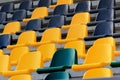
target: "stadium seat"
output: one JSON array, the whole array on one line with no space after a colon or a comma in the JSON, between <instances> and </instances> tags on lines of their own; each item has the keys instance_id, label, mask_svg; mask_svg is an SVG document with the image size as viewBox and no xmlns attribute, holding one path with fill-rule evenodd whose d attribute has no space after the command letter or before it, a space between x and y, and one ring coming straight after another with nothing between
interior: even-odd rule
<instances>
[{"instance_id":1,"label":"stadium seat","mask_svg":"<svg viewBox=\"0 0 120 80\"><path fill-rule=\"evenodd\" d=\"M60 28L50 28L46 30L45 30L42 35L40 42L35 42L32 44L30 45L35 46L40 46L40 45L49 43L56 42L61 39L61 32Z\"/></svg>"},{"instance_id":2,"label":"stadium seat","mask_svg":"<svg viewBox=\"0 0 120 80\"><path fill-rule=\"evenodd\" d=\"M73 4L73 0L58 0L56 4L54 5L52 5L48 8L54 8L58 5L65 4L70 4L68 5Z\"/></svg>"},{"instance_id":3,"label":"stadium seat","mask_svg":"<svg viewBox=\"0 0 120 80\"><path fill-rule=\"evenodd\" d=\"M0 55L0 74L2 74L2 72L7 71L10 69L9 59L9 55Z\"/></svg>"},{"instance_id":4,"label":"stadium seat","mask_svg":"<svg viewBox=\"0 0 120 80\"><path fill-rule=\"evenodd\" d=\"M22 74L24 75L16 75L9 78L9 80L33 80L33 79L30 75L26 74Z\"/></svg>"},{"instance_id":5,"label":"stadium seat","mask_svg":"<svg viewBox=\"0 0 120 80\"><path fill-rule=\"evenodd\" d=\"M29 48L27 47L18 47L16 48L15 48L11 51L10 56L10 65L17 65L18 62L21 56L29 52Z\"/></svg>"},{"instance_id":6,"label":"stadium seat","mask_svg":"<svg viewBox=\"0 0 120 80\"><path fill-rule=\"evenodd\" d=\"M31 18L25 18L24 17L23 22L28 22L29 20L36 19L42 19L46 16L48 16L48 11L47 7L38 7L40 8L35 8L33 12L32 13ZM38 13L39 13L39 14L38 15Z\"/></svg>"},{"instance_id":7,"label":"stadium seat","mask_svg":"<svg viewBox=\"0 0 120 80\"><path fill-rule=\"evenodd\" d=\"M7 3L3 5L2 6L0 12L12 12L14 8L14 4L12 3Z\"/></svg>"},{"instance_id":8,"label":"stadium seat","mask_svg":"<svg viewBox=\"0 0 120 80\"><path fill-rule=\"evenodd\" d=\"M6 48L7 46L11 44L12 40L12 36L9 34L2 34L4 35L0 35L0 48L3 49L1 48Z\"/></svg>"},{"instance_id":9,"label":"stadium seat","mask_svg":"<svg viewBox=\"0 0 120 80\"><path fill-rule=\"evenodd\" d=\"M49 7L51 4L51 0L39 0L37 7L45 7L49 8Z\"/></svg>"},{"instance_id":10,"label":"stadium seat","mask_svg":"<svg viewBox=\"0 0 120 80\"><path fill-rule=\"evenodd\" d=\"M32 0L24 0L20 3L19 10L30 10L32 7Z\"/></svg>"},{"instance_id":11,"label":"stadium seat","mask_svg":"<svg viewBox=\"0 0 120 80\"><path fill-rule=\"evenodd\" d=\"M113 21L115 17L114 10L115 9L101 9L103 10L99 10L98 13L98 14L95 21L88 23L88 26L94 26L101 22L108 21Z\"/></svg>"},{"instance_id":12,"label":"stadium seat","mask_svg":"<svg viewBox=\"0 0 120 80\"><path fill-rule=\"evenodd\" d=\"M15 22L11 22L5 25L4 29L2 34L14 34L19 31L21 30L21 26L20 22L16 21Z\"/></svg>"},{"instance_id":13,"label":"stadium seat","mask_svg":"<svg viewBox=\"0 0 120 80\"><path fill-rule=\"evenodd\" d=\"M67 35L65 39L62 39L58 41L59 44L63 44L68 42L78 40L83 40L87 35L88 37L88 30L86 25L81 25L77 24L75 25L71 25L69 30L68 31Z\"/></svg>"},{"instance_id":14,"label":"stadium seat","mask_svg":"<svg viewBox=\"0 0 120 80\"><path fill-rule=\"evenodd\" d=\"M56 45L53 43L48 43L50 44L45 44L38 47L37 51L40 51L41 52L42 60L44 63L50 60L52 60L52 58L57 49Z\"/></svg>"},{"instance_id":15,"label":"stadium seat","mask_svg":"<svg viewBox=\"0 0 120 80\"><path fill-rule=\"evenodd\" d=\"M102 23L98 23L93 34L93 36L89 36L84 38L85 41L89 41L96 40L96 39L110 36L113 36L114 29L113 24L113 22L100 22Z\"/></svg>"},{"instance_id":16,"label":"stadium seat","mask_svg":"<svg viewBox=\"0 0 120 80\"><path fill-rule=\"evenodd\" d=\"M51 62L50 67L42 68L38 68L37 71L38 74L47 73L56 72L61 71L65 71L65 69L67 69L72 68L70 67L74 64L75 64L79 63L77 61L77 54L76 50L71 48L66 48L68 49L63 49L56 51L53 57Z\"/></svg>"},{"instance_id":17,"label":"stadium seat","mask_svg":"<svg viewBox=\"0 0 120 80\"><path fill-rule=\"evenodd\" d=\"M78 58L83 58L83 60L86 56L85 52L86 54L85 46L85 42L81 40L77 40L79 41L72 41L65 44L64 48L75 48L76 49Z\"/></svg>"},{"instance_id":18,"label":"stadium seat","mask_svg":"<svg viewBox=\"0 0 120 80\"><path fill-rule=\"evenodd\" d=\"M20 35L18 38L17 44L13 45L8 45L7 47L8 49L12 49L17 47L28 46L33 43L36 42L36 32L32 31L27 31L25 32L24 32L21 34Z\"/></svg>"},{"instance_id":19,"label":"stadium seat","mask_svg":"<svg viewBox=\"0 0 120 80\"><path fill-rule=\"evenodd\" d=\"M0 24L4 23L6 20L7 15L6 12L0 12Z\"/></svg>"},{"instance_id":20,"label":"stadium seat","mask_svg":"<svg viewBox=\"0 0 120 80\"><path fill-rule=\"evenodd\" d=\"M94 45L91 47L89 49L86 56L85 60L83 64L75 65L72 66L72 70L75 71L86 70L98 68L102 68L107 65L108 65L114 60L114 56L112 50L112 46L110 44L106 45L107 44L103 45L105 44L101 44L99 45Z\"/></svg>"},{"instance_id":21,"label":"stadium seat","mask_svg":"<svg viewBox=\"0 0 120 80\"><path fill-rule=\"evenodd\" d=\"M95 79L100 78L108 78L113 77L113 73L112 70L111 70L108 68L97 68L89 70L86 72L85 73L83 77L83 79L94 79L97 78Z\"/></svg>"},{"instance_id":22,"label":"stadium seat","mask_svg":"<svg viewBox=\"0 0 120 80\"><path fill-rule=\"evenodd\" d=\"M48 75L47 76L45 79L46 80L59 80L57 79L62 80L69 80L69 74L66 72L62 71L60 72L55 72L51 73Z\"/></svg>"},{"instance_id":23,"label":"stadium seat","mask_svg":"<svg viewBox=\"0 0 120 80\"><path fill-rule=\"evenodd\" d=\"M41 57L41 53L38 51L34 51L36 52L29 52L25 54L22 56L21 57L18 63L18 65L17 65L15 70L13 71L4 71L3 74L5 76L11 76L25 74L31 74L29 73L34 72L33 69L40 68L44 65L42 65Z\"/></svg>"},{"instance_id":24,"label":"stadium seat","mask_svg":"<svg viewBox=\"0 0 120 80\"><path fill-rule=\"evenodd\" d=\"M80 24L85 25L90 22L90 14L87 12L79 12L81 13L77 13L72 17L71 22L69 25L63 25L62 28L63 30L67 30L71 27L70 26L78 24L82 25Z\"/></svg>"}]
</instances>

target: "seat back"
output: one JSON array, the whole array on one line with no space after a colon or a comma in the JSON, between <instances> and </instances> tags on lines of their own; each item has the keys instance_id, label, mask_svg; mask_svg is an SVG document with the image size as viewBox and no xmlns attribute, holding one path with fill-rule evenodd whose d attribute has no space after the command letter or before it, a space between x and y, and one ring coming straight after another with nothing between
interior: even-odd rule
<instances>
[{"instance_id":1,"label":"seat back","mask_svg":"<svg viewBox=\"0 0 120 80\"><path fill-rule=\"evenodd\" d=\"M77 53L75 49L71 48L66 48L68 49L64 49L56 51L53 57L51 62L50 67L54 67L65 66L70 66L74 64L75 64L79 63L76 61L78 60L77 57Z\"/></svg>"},{"instance_id":2,"label":"seat back","mask_svg":"<svg viewBox=\"0 0 120 80\"><path fill-rule=\"evenodd\" d=\"M25 17L26 19L26 10L18 10L16 11L15 11L12 17L12 20L16 21L23 20Z\"/></svg>"},{"instance_id":3,"label":"seat back","mask_svg":"<svg viewBox=\"0 0 120 80\"><path fill-rule=\"evenodd\" d=\"M7 24L6 25L3 31L3 34L14 34L19 31L21 30L21 26L20 22L16 21L17 22L11 22Z\"/></svg>"},{"instance_id":4,"label":"seat back","mask_svg":"<svg viewBox=\"0 0 120 80\"><path fill-rule=\"evenodd\" d=\"M8 79L11 80L33 80L31 76L26 74L22 74L24 75L17 75L13 76L10 78Z\"/></svg>"},{"instance_id":5,"label":"seat back","mask_svg":"<svg viewBox=\"0 0 120 80\"><path fill-rule=\"evenodd\" d=\"M17 65L18 62L22 55L23 55L29 52L29 48L27 47L16 47L18 48L14 48L11 52L10 57L10 64L13 65Z\"/></svg>"},{"instance_id":6,"label":"seat back","mask_svg":"<svg viewBox=\"0 0 120 80\"><path fill-rule=\"evenodd\" d=\"M19 8L19 9L30 10L28 9L32 8L32 1L30 0L25 0L21 2Z\"/></svg>"},{"instance_id":7,"label":"seat back","mask_svg":"<svg viewBox=\"0 0 120 80\"><path fill-rule=\"evenodd\" d=\"M41 52L42 57L42 61L45 62L51 60L52 60L52 58L57 49L55 44L51 43L47 44L46 44L39 46L37 50Z\"/></svg>"},{"instance_id":8,"label":"seat back","mask_svg":"<svg viewBox=\"0 0 120 80\"><path fill-rule=\"evenodd\" d=\"M41 55L42 54L38 51L34 52L29 52L25 54L22 56L21 57L16 68L16 70L24 70L22 69L26 70L25 69L27 70L32 69L41 68L42 66Z\"/></svg>"},{"instance_id":9,"label":"seat back","mask_svg":"<svg viewBox=\"0 0 120 80\"><path fill-rule=\"evenodd\" d=\"M85 45L84 41L80 40L82 41L75 41L67 42L64 47L65 48L75 48L77 52L77 56L80 58L85 58L86 54L84 53L86 53L85 49Z\"/></svg>"},{"instance_id":10,"label":"seat back","mask_svg":"<svg viewBox=\"0 0 120 80\"><path fill-rule=\"evenodd\" d=\"M100 35L106 35L104 36L109 35L113 35L113 30L114 32L113 27L113 22L100 22L102 23L98 23L96 27L93 35L95 36Z\"/></svg>"},{"instance_id":11,"label":"seat back","mask_svg":"<svg viewBox=\"0 0 120 80\"><path fill-rule=\"evenodd\" d=\"M13 11L14 7L14 4L12 3L7 3L3 5L2 4L1 11L2 12L9 12Z\"/></svg>"},{"instance_id":12,"label":"seat back","mask_svg":"<svg viewBox=\"0 0 120 80\"><path fill-rule=\"evenodd\" d=\"M64 16L56 15L52 17L51 18L48 24L49 29L51 27L59 27L63 26L65 21L65 17Z\"/></svg>"},{"instance_id":13,"label":"seat back","mask_svg":"<svg viewBox=\"0 0 120 80\"><path fill-rule=\"evenodd\" d=\"M10 45L12 40L12 36L9 34L2 34L4 35L0 35L0 48L6 48L8 44L9 45Z\"/></svg>"},{"instance_id":14,"label":"seat back","mask_svg":"<svg viewBox=\"0 0 120 80\"><path fill-rule=\"evenodd\" d=\"M48 75L47 76L45 79L46 80L69 80L69 74L66 72L54 72L52 73L51 73Z\"/></svg>"},{"instance_id":15,"label":"seat back","mask_svg":"<svg viewBox=\"0 0 120 80\"><path fill-rule=\"evenodd\" d=\"M0 12L0 23L2 23L7 20L6 19L7 16L5 12Z\"/></svg>"},{"instance_id":16,"label":"seat back","mask_svg":"<svg viewBox=\"0 0 120 80\"><path fill-rule=\"evenodd\" d=\"M46 41L50 42L48 41L55 42L56 42L61 39L61 30L58 28L50 28L46 30L45 30L42 35L41 41L39 42L48 42Z\"/></svg>"},{"instance_id":17,"label":"seat back","mask_svg":"<svg viewBox=\"0 0 120 80\"><path fill-rule=\"evenodd\" d=\"M26 45L31 44L35 42L36 42L36 32L32 31L27 31L22 33L21 33L19 37L18 38L17 44L28 44Z\"/></svg>"},{"instance_id":18,"label":"seat back","mask_svg":"<svg viewBox=\"0 0 120 80\"><path fill-rule=\"evenodd\" d=\"M107 21L108 19L109 21L114 19L114 9L101 9L103 10L99 10L99 12L97 16L96 21L105 20Z\"/></svg>"},{"instance_id":19,"label":"seat back","mask_svg":"<svg viewBox=\"0 0 120 80\"><path fill-rule=\"evenodd\" d=\"M56 6L53 12L53 15L67 15L69 7L69 5L65 4L60 5Z\"/></svg>"},{"instance_id":20,"label":"seat back","mask_svg":"<svg viewBox=\"0 0 120 80\"><path fill-rule=\"evenodd\" d=\"M75 9L75 12L86 12L90 11L91 7L91 1L82 1L78 3Z\"/></svg>"},{"instance_id":21,"label":"seat back","mask_svg":"<svg viewBox=\"0 0 120 80\"><path fill-rule=\"evenodd\" d=\"M38 4L38 7L49 7L51 4L51 0L40 0Z\"/></svg>"},{"instance_id":22,"label":"seat back","mask_svg":"<svg viewBox=\"0 0 120 80\"><path fill-rule=\"evenodd\" d=\"M48 16L48 11L47 7L41 7L39 8L35 8L35 9L32 13L31 19L32 18L34 19L39 18L45 18L43 17Z\"/></svg>"},{"instance_id":23,"label":"seat back","mask_svg":"<svg viewBox=\"0 0 120 80\"><path fill-rule=\"evenodd\" d=\"M88 35L88 30L86 25L82 25L76 24L78 25L71 25L67 34L66 40L67 39L75 40L78 39L82 39Z\"/></svg>"},{"instance_id":24,"label":"seat back","mask_svg":"<svg viewBox=\"0 0 120 80\"><path fill-rule=\"evenodd\" d=\"M114 7L115 5L115 0L100 0L99 2L98 9L110 9Z\"/></svg>"},{"instance_id":25,"label":"seat back","mask_svg":"<svg viewBox=\"0 0 120 80\"><path fill-rule=\"evenodd\" d=\"M113 75L112 70L111 70L108 68L98 68L89 70L87 72L86 71L83 77L83 79L85 79L90 78L88 79L93 78L91 79L96 78L108 78L113 77Z\"/></svg>"},{"instance_id":26,"label":"seat back","mask_svg":"<svg viewBox=\"0 0 120 80\"><path fill-rule=\"evenodd\" d=\"M100 45L94 45L88 50L85 61L84 60L84 64L98 63L107 63L111 62L114 58L114 56L112 50L112 46L109 44L104 44L106 45L102 44Z\"/></svg>"},{"instance_id":27,"label":"seat back","mask_svg":"<svg viewBox=\"0 0 120 80\"><path fill-rule=\"evenodd\" d=\"M57 5L66 4L73 4L73 0L58 0L57 3Z\"/></svg>"},{"instance_id":28,"label":"seat back","mask_svg":"<svg viewBox=\"0 0 120 80\"><path fill-rule=\"evenodd\" d=\"M25 28L25 30L33 30L37 31L41 29L42 25L41 27L42 23L40 19L32 19L34 20L30 20L27 24Z\"/></svg>"},{"instance_id":29,"label":"seat back","mask_svg":"<svg viewBox=\"0 0 120 80\"><path fill-rule=\"evenodd\" d=\"M72 25L73 24L84 24L82 25L89 23L90 21L90 14L87 12L82 12L75 14L72 18L72 20L70 24Z\"/></svg>"},{"instance_id":30,"label":"seat back","mask_svg":"<svg viewBox=\"0 0 120 80\"><path fill-rule=\"evenodd\" d=\"M2 72L10 70L9 57L9 55L0 55L0 72L2 75Z\"/></svg>"}]
</instances>

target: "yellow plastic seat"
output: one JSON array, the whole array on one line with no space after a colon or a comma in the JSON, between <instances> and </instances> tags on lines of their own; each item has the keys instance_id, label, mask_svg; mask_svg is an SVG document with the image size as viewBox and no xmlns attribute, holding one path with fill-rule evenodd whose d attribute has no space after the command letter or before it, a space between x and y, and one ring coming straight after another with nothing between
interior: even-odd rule
<instances>
[{"instance_id":1,"label":"yellow plastic seat","mask_svg":"<svg viewBox=\"0 0 120 80\"><path fill-rule=\"evenodd\" d=\"M88 50L84 63L79 65L74 65L72 66L72 70L77 71L81 70L85 70L97 68L100 68L104 66L109 65L110 62L114 60L114 56L112 52L112 46L110 44L106 45L103 44L99 45L94 45Z\"/></svg>"},{"instance_id":2,"label":"yellow plastic seat","mask_svg":"<svg viewBox=\"0 0 120 80\"><path fill-rule=\"evenodd\" d=\"M94 45L105 44L111 44L112 48L113 48L113 52L115 56L120 56L120 51L117 51L116 48L116 42L114 38L112 37L105 37L107 38L103 38L97 39L94 43Z\"/></svg>"},{"instance_id":3,"label":"yellow plastic seat","mask_svg":"<svg viewBox=\"0 0 120 80\"><path fill-rule=\"evenodd\" d=\"M80 40L76 41L72 41L65 44L64 48L75 48L77 51L77 56L80 58L85 58L86 54L84 53L86 53L85 49L85 45L84 41Z\"/></svg>"},{"instance_id":4,"label":"yellow plastic seat","mask_svg":"<svg viewBox=\"0 0 120 80\"><path fill-rule=\"evenodd\" d=\"M32 70L35 69L44 67L43 66L41 59L41 53L38 51L34 52L29 52L25 54L22 56L21 57L18 63L18 65L17 65L15 70L13 71L7 71L3 72L3 75L6 76L11 76L25 74L30 74L32 72L36 72Z\"/></svg>"},{"instance_id":5,"label":"yellow plastic seat","mask_svg":"<svg viewBox=\"0 0 120 80\"><path fill-rule=\"evenodd\" d=\"M7 47L8 49L12 49L17 47L28 46L35 42L36 42L36 32L34 31L28 31L21 33L19 37L18 38L17 44L15 45L8 45Z\"/></svg>"},{"instance_id":6,"label":"yellow plastic seat","mask_svg":"<svg viewBox=\"0 0 120 80\"><path fill-rule=\"evenodd\" d=\"M42 35L42 37L40 41L41 42L36 42L31 45L35 46L40 46L40 45L49 43L56 42L61 39L61 30L58 28L50 28L46 30L45 30Z\"/></svg>"},{"instance_id":7,"label":"yellow plastic seat","mask_svg":"<svg viewBox=\"0 0 120 80\"><path fill-rule=\"evenodd\" d=\"M13 76L10 78L8 79L11 80L33 80L31 76L26 74L22 74L24 75L17 75Z\"/></svg>"},{"instance_id":8,"label":"yellow plastic seat","mask_svg":"<svg viewBox=\"0 0 120 80\"><path fill-rule=\"evenodd\" d=\"M42 19L46 16L48 16L48 11L47 7L38 7L40 8L35 8L35 9L32 13L31 18L29 18L23 19L23 22L28 22L29 20L36 19Z\"/></svg>"},{"instance_id":9,"label":"yellow plastic seat","mask_svg":"<svg viewBox=\"0 0 120 80\"><path fill-rule=\"evenodd\" d=\"M2 74L2 72L10 70L9 57L9 55L0 55L0 74Z\"/></svg>"},{"instance_id":10,"label":"yellow plastic seat","mask_svg":"<svg viewBox=\"0 0 120 80\"><path fill-rule=\"evenodd\" d=\"M17 22L11 22L5 25L5 27L3 31L3 34L14 34L19 31L21 30L21 26L20 22L16 21Z\"/></svg>"},{"instance_id":11,"label":"yellow plastic seat","mask_svg":"<svg viewBox=\"0 0 120 80\"><path fill-rule=\"evenodd\" d=\"M18 62L22 55L23 55L29 52L29 48L27 47L16 47L18 48L14 48L10 54L10 65L17 65Z\"/></svg>"},{"instance_id":12,"label":"yellow plastic seat","mask_svg":"<svg viewBox=\"0 0 120 80\"><path fill-rule=\"evenodd\" d=\"M60 44L72 41L79 40L83 40L84 38L84 37L88 36L88 30L86 25L71 25L70 29L68 30L67 37L64 39L59 40L58 43Z\"/></svg>"},{"instance_id":13,"label":"yellow plastic seat","mask_svg":"<svg viewBox=\"0 0 120 80\"><path fill-rule=\"evenodd\" d=\"M47 44L46 44L39 46L37 50L41 52L42 57L42 61L45 62L51 60L52 60L52 58L57 49L55 44L51 43Z\"/></svg>"},{"instance_id":14,"label":"yellow plastic seat","mask_svg":"<svg viewBox=\"0 0 120 80\"><path fill-rule=\"evenodd\" d=\"M113 72L108 68L97 68L89 70L86 72L85 73L83 77L83 79L89 79L98 78L102 78L113 77Z\"/></svg>"},{"instance_id":15,"label":"yellow plastic seat","mask_svg":"<svg viewBox=\"0 0 120 80\"><path fill-rule=\"evenodd\" d=\"M62 29L65 30L69 29L71 26L72 25L76 25L77 24L81 25L85 25L90 22L90 13L86 12L82 12L75 14L72 18L70 25L66 25L62 26Z\"/></svg>"},{"instance_id":16,"label":"yellow plastic seat","mask_svg":"<svg viewBox=\"0 0 120 80\"><path fill-rule=\"evenodd\" d=\"M0 50L0 55L4 55L4 51L2 50Z\"/></svg>"},{"instance_id":17,"label":"yellow plastic seat","mask_svg":"<svg viewBox=\"0 0 120 80\"><path fill-rule=\"evenodd\" d=\"M57 5L68 4L68 5L73 4L73 0L58 0L57 3L58 4L52 5L51 4L50 8L55 8Z\"/></svg>"}]
</instances>

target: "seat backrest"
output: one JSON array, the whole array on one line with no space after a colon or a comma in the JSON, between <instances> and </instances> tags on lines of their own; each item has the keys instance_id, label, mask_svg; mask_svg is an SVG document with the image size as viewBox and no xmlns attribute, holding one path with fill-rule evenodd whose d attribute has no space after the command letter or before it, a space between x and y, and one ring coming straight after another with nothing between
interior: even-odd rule
<instances>
[{"instance_id":1,"label":"seat backrest","mask_svg":"<svg viewBox=\"0 0 120 80\"><path fill-rule=\"evenodd\" d=\"M14 34L19 31L21 30L21 26L20 22L16 21L17 22L11 22L5 25L5 27L3 31L3 34Z\"/></svg>"},{"instance_id":2,"label":"seat backrest","mask_svg":"<svg viewBox=\"0 0 120 80\"><path fill-rule=\"evenodd\" d=\"M72 18L72 20L70 24L72 25L73 24L86 24L90 22L90 14L87 12L82 12L75 14Z\"/></svg>"},{"instance_id":3,"label":"seat backrest","mask_svg":"<svg viewBox=\"0 0 120 80\"><path fill-rule=\"evenodd\" d=\"M66 72L54 72L52 73L51 73L48 75L47 76L45 79L46 80L69 80L69 74Z\"/></svg>"},{"instance_id":4,"label":"seat backrest","mask_svg":"<svg viewBox=\"0 0 120 80\"><path fill-rule=\"evenodd\" d=\"M75 49L71 48L66 48L68 49L63 49L56 51L52 59L50 66L51 67L65 66L70 66L74 64L75 64L79 63L76 61L78 60L77 57L77 53Z\"/></svg>"},{"instance_id":5,"label":"seat backrest","mask_svg":"<svg viewBox=\"0 0 120 80\"><path fill-rule=\"evenodd\" d=\"M84 63L85 64L98 63L107 63L111 62L114 58L114 56L112 50L112 46L109 44L102 44L100 45L94 45L91 47L90 48L87 53Z\"/></svg>"},{"instance_id":6,"label":"seat backrest","mask_svg":"<svg viewBox=\"0 0 120 80\"><path fill-rule=\"evenodd\" d=\"M84 53L86 53L85 49L85 45L84 41L80 40L81 41L75 41L67 42L64 47L65 48L75 48L77 52L77 56L80 58L85 58L86 54Z\"/></svg>"},{"instance_id":7,"label":"seat backrest","mask_svg":"<svg viewBox=\"0 0 120 80\"><path fill-rule=\"evenodd\" d=\"M35 19L36 18L45 18L43 17L48 16L48 11L47 7L38 7L40 8L35 8L35 9L32 13L32 14L31 18Z\"/></svg>"},{"instance_id":8,"label":"seat backrest","mask_svg":"<svg viewBox=\"0 0 120 80\"><path fill-rule=\"evenodd\" d=\"M0 12L0 23L4 23L2 22L6 21L7 14L5 13L7 12Z\"/></svg>"},{"instance_id":9,"label":"seat backrest","mask_svg":"<svg viewBox=\"0 0 120 80\"><path fill-rule=\"evenodd\" d=\"M7 3L3 5L2 4L1 11L2 12L9 12L13 11L14 7L14 4L12 3Z\"/></svg>"},{"instance_id":10,"label":"seat backrest","mask_svg":"<svg viewBox=\"0 0 120 80\"><path fill-rule=\"evenodd\" d=\"M57 49L55 44L51 43L47 44L46 44L39 46L37 50L41 52L42 57L42 61L45 62L51 60L52 60L52 58Z\"/></svg>"},{"instance_id":11,"label":"seat backrest","mask_svg":"<svg viewBox=\"0 0 120 80\"><path fill-rule=\"evenodd\" d=\"M38 4L38 7L49 7L51 4L51 0L40 0Z\"/></svg>"},{"instance_id":12,"label":"seat backrest","mask_svg":"<svg viewBox=\"0 0 120 80\"><path fill-rule=\"evenodd\" d=\"M115 5L115 0L100 0L99 2L98 9L110 9L114 7Z\"/></svg>"},{"instance_id":13,"label":"seat backrest","mask_svg":"<svg viewBox=\"0 0 120 80\"><path fill-rule=\"evenodd\" d=\"M96 27L93 35L95 36L100 35L112 35L114 30L112 29L114 29L113 26L113 22L100 22L102 23L98 23Z\"/></svg>"},{"instance_id":14,"label":"seat backrest","mask_svg":"<svg viewBox=\"0 0 120 80\"><path fill-rule=\"evenodd\" d=\"M16 65L21 57L23 55L29 52L29 48L27 47L19 47L15 48L11 51L10 56L10 64L12 65Z\"/></svg>"},{"instance_id":15,"label":"seat backrest","mask_svg":"<svg viewBox=\"0 0 120 80\"><path fill-rule=\"evenodd\" d=\"M61 32L60 28L50 28L46 30L45 30L42 35L41 41L39 42L48 42L46 41L50 42L48 41L55 42L56 42L61 39Z\"/></svg>"},{"instance_id":16,"label":"seat backrest","mask_svg":"<svg viewBox=\"0 0 120 80\"><path fill-rule=\"evenodd\" d=\"M30 20L27 24L25 28L25 30L33 30L37 31L41 29L42 25L41 27L42 23L40 19L32 19L34 20Z\"/></svg>"},{"instance_id":17,"label":"seat backrest","mask_svg":"<svg viewBox=\"0 0 120 80\"><path fill-rule=\"evenodd\" d=\"M69 7L69 5L65 4L60 5L56 6L53 12L53 15L67 15Z\"/></svg>"},{"instance_id":18,"label":"seat backrest","mask_svg":"<svg viewBox=\"0 0 120 80\"><path fill-rule=\"evenodd\" d=\"M25 0L21 2L19 8L19 9L30 10L28 9L32 8L32 0Z\"/></svg>"},{"instance_id":19,"label":"seat backrest","mask_svg":"<svg viewBox=\"0 0 120 80\"><path fill-rule=\"evenodd\" d=\"M35 42L36 42L36 32L34 31L27 31L22 33L21 33L19 37L18 38L17 44L28 44L26 45L31 44Z\"/></svg>"},{"instance_id":20,"label":"seat backrest","mask_svg":"<svg viewBox=\"0 0 120 80\"><path fill-rule=\"evenodd\" d=\"M9 55L0 55L0 73L2 73L2 72L10 70L9 57Z\"/></svg>"},{"instance_id":21,"label":"seat backrest","mask_svg":"<svg viewBox=\"0 0 120 80\"><path fill-rule=\"evenodd\" d=\"M109 21L114 19L114 9L101 9L103 10L99 10L99 12L96 18L96 21L105 20L109 20Z\"/></svg>"},{"instance_id":22,"label":"seat backrest","mask_svg":"<svg viewBox=\"0 0 120 80\"><path fill-rule=\"evenodd\" d=\"M94 45L105 44L111 44L114 52L115 50L116 52L116 43L114 38L112 37L104 37L106 38L101 38L97 39L94 43Z\"/></svg>"},{"instance_id":23,"label":"seat backrest","mask_svg":"<svg viewBox=\"0 0 120 80\"><path fill-rule=\"evenodd\" d=\"M87 72L86 71L83 77L83 79L89 79L92 78L90 79L97 78L108 78L113 77L113 73L112 70L111 70L108 68L98 68L89 70Z\"/></svg>"},{"instance_id":24,"label":"seat backrest","mask_svg":"<svg viewBox=\"0 0 120 80\"><path fill-rule=\"evenodd\" d=\"M16 75L9 78L9 80L33 80L31 76L27 74L23 74L21 75Z\"/></svg>"},{"instance_id":25,"label":"seat backrest","mask_svg":"<svg viewBox=\"0 0 120 80\"><path fill-rule=\"evenodd\" d=\"M6 48L8 46L6 45L10 45L12 41L12 36L9 34L2 34L4 35L0 35L0 48Z\"/></svg>"},{"instance_id":26,"label":"seat backrest","mask_svg":"<svg viewBox=\"0 0 120 80\"><path fill-rule=\"evenodd\" d=\"M48 24L49 29L51 27L59 27L63 26L65 21L65 17L61 15L62 16L58 15L56 15L52 17L51 18Z\"/></svg>"},{"instance_id":27,"label":"seat backrest","mask_svg":"<svg viewBox=\"0 0 120 80\"><path fill-rule=\"evenodd\" d=\"M29 52L25 54L22 56L21 57L16 68L16 70L24 70L22 69L26 70L25 69L27 70L32 69L41 68L42 67L41 63L42 65L41 57L41 53L38 51L34 52Z\"/></svg>"},{"instance_id":28,"label":"seat backrest","mask_svg":"<svg viewBox=\"0 0 120 80\"><path fill-rule=\"evenodd\" d=\"M73 4L73 0L58 0L57 3L57 5L66 4Z\"/></svg>"},{"instance_id":29,"label":"seat backrest","mask_svg":"<svg viewBox=\"0 0 120 80\"><path fill-rule=\"evenodd\" d=\"M75 9L75 12L87 12L91 10L91 1L80 1L77 5Z\"/></svg>"},{"instance_id":30,"label":"seat backrest","mask_svg":"<svg viewBox=\"0 0 120 80\"><path fill-rule=\"evenodd\" d=\"M12 20L16 21L23 20L25 17L26 19L26 10L18 10L16 11L15 11L12 17Z\"/></svg>"},{"instance_id":31,"label":"seat backrest","mask_svg":"<svg viewBox=\"0 0 120 80\"><path fill-rule=\"evenodd\" d=\"M74 40L78 39L82 39L88 35L88 30L86 25L82 25L78 24L76 25L70 25L70 27L68 31L66 39L70 39L73 40L76 39Z\"/></svg>"}]
</instances>

